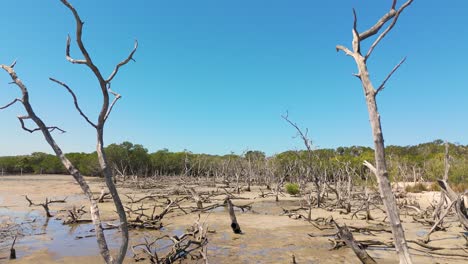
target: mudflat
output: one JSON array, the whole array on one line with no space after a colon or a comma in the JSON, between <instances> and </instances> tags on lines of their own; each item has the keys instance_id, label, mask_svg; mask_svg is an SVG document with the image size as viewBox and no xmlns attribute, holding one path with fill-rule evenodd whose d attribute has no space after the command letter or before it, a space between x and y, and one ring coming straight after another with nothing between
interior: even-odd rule
<instances>
[{"instance_id":1,"label":"mudflat","mask_svg":"<svg viewBox=\"0 0 468 264\"><path fill-rule=\"evenodd\" d=\"M202 195L210 196L202 206L206 207L214 206L211 210L201 211L189 209L196 208L195 202L188 197L178 204L182 209L167 213L161 221L163 227L159 230L131 229L129 249L125 263L135 263L130 247L143 242L145 238L180 235L198 219L207 226L208 232L207 256L209 263L292 263L293 255L297 263L361 263L353 251L345 246L332 249L337 240L335 236L336 230L327 221L332 218L338 223L362 230L353 234L357 241L375 240L389 243L392 239L384 213L379 208L372 208L371 213L373 220L364 220L363 213L352 214L359 208L359 203L354 204L350 213L327 206L311 209L312 222L306 221L307 210L301 210L305 205L303 198L284 194L279 195L279 202L262 186L252 186L251 191L234 192L219 185L166 177L150 188L137 184L118 184L119 192L126 206L136 209L141 206L152 212L153 204L162 203L169 198L191 196L182 186L192 188ZM17 235L16 250L18 258L14 263L102 263L94 236L93 227L90 223L67 225L62 224L68 210L83 207L87 212L88 202L71 176L63 175L28 175L24 176L0 176L0 226L3 230L0 237L0 262L7 262L13 236ZM447 255L467 255L461 228L455 215L450 215L445 221L446 230L433 233L429 245L434 248L442 247L447 249L430 250L417 244L432 227L414 219L417 210L402 208L400 213L407 239L411 248L411 252L415 263L466 263L468 258ZM379 263L399 263L393 248L375 245L367 247L367 252ZM212 205L221 204L227 194L233 195L232 201L236 206L236 215L243 234L233 234L229 215L226 207ZM405 199L420 205L420 210L424 210L439 196L435 191L408 195ZM108 199L99 204L103 222L115 223L117 218L112 201ZM37 204L49 199L65 199L65 203L49 204L53 218L46 218L44 210L39 206L29 206L25 195ZM116 252L120 243L119 231L115 229L105 230L109 246ZM98 196L105 184L100 178L87 178L92 190ZM187 259L182 263L204 263L203 259ZM384 231L364 230L368 226L379 227ZM131 203L147 196L155 196L137 203ZM167 245L161 245L160 254L164 255ZM157 212L162 211L164 206L156 207ZM82 218L90 218L86 213ZM142 263L150 263L147 258Z\"/></svg>"}]
</instances>

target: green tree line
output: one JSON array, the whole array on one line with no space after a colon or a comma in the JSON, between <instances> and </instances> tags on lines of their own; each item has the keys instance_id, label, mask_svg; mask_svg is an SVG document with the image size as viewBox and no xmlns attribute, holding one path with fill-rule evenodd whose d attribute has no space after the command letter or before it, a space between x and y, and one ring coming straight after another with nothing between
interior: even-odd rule
<instances>
[{"instance_id":1,"label":"green tree line","mask_svg":"<svg viewBox=\"0 0 468 264\"><path fill-rule=\"evenodd\" d=\"M334 169L345 164L355 172L359 177L364 178L367 170L362 164L364 160L372 162L374 158L373 149L361 146L341 147L334 149L315 149L312 156L305 151L287 151L268 157L262 151L248 151L240 155L235 154L219 155L196 154L189 151L175 152L164 149L151 153L143 145L124 142L120 144L111 144L105 148L111 165L116 175L136 175L145 177L163 175L170 175L201 176L210 177L220 173L229 174L235 174L235 168L254 170L255 174L265 174L264 169L269 166L274 167L276 172L280 171L287 174L291 177L305 172L301 168L305 162L313 164L315 173L335 174ZM431 181L442 177L444 172L444 162L445 144L441 139L436 141L410 146L387 146L386 150L390 176L395 180L418 181ZM29 155L0 157L0 170L3 175L10 174L65 174L66 170L55 155L38 152ZM468 182L468 146L449 143L450 167L449 180L454 183ZM71 153L65 154L79 169L85 176L101 176L96 152L92 153ZM291 164L296 164L293 170Z\"/></svg>"}]
</instances>

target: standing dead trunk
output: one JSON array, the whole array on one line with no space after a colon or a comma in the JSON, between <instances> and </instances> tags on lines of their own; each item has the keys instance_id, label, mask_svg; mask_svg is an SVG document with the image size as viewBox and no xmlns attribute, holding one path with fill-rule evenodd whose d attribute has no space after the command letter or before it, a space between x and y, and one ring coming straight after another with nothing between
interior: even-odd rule
<instances>
[{"instance_id":1,"label":"standing dead trunk","mask_svg":"<svg viewBox=\"0 0 468 264\"><path fill-rule=\"evenodd\" d=\"M390 11L383 16L376 24L364 32L358 34L357 25L357 15L353 9L354 17L352 51L345 47L340 45L336 46L337 51L343 51L346 55L350 56L354 59L358 69L358 73L354 75L360 79L365 95L373 137L375 152L375 159L376 165L375 167L368 162L364 163L376 176L378 183L380 194L385 207L392 231L395 243L395 247L401 264L407 264L412 263L405 237L404 230L402 226L395 198L393 194L389 179L385 157L384 139L381 126L380 116L377 105L376 98L377 94L383 90L387 81L406 59L403 59L389 74L377 89L375 89L370 79L367 64L367 60L381 40L387 35L397 22L399 16L414 0L409 0L402 5L397 11L395 8L398 0L393 0ZM385 24L391 20L387 28L377 37L365 55L362 54L361 47L361 42L370 37L376 35Z\"/></svg>"},{"instance_id":2,"label":"standing dead trunk","mask_svg":"<svg viewBox=\"0 0 468 264\"><path fill-rule=\"evenodd\" d=\"M10 249L10 254L9 259L11 260L16 259L16 251L14 247L17 239L17 236L15 236L11 246Z\"/></svg>"},{"instance_id":3,"label":"standing dead trunk","mask_svg":"<svg viewBox=\"0 0 468 264\"><path fill-rule=\"evenodd\" d=\"M230 217L231 221L231 227L234 233L237 234L241 234L242 232L236 218L234 210L234 207L230 199L228 198L226 198L226 202L227 204Z\"/></svg>"}]
</instances>

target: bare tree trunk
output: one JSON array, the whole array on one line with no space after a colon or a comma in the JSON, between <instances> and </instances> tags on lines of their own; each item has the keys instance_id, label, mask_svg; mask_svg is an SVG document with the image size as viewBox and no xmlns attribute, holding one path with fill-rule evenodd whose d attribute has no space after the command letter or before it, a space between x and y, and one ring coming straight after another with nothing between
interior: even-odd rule
<instances>
[{"instance_id":1,"label":"bare tree trunk","mask_svg":"<svg viewBox=\"0 0 468 264\"><path fill-rule=\"evenodd\" d=\"M103 128L97 130L97 151L99 163L103 173L106 183L115 205L117 213L119 217L122 240L117 258L115 263L122 263L126 255L128 244L129 237L127 220L126 213L113 180L113 176L111 168L108 163L104 150L103 135ZM102 128L104 125L105 119L101 111L102 119Z\"/></svg>"},{"instance_id":2,"label":"bare tree trunk","mask_svg":"<svg viewBox=\"0 0 468 264\"><path fill-rule=\"evenodd\" d=\"M395 8L398 0L393 0L390 11L383 16L376 24L364 32L358 34L357 25L357 15L353 9L354 16L352 51L345 47L340 45L336 46L337 51L342 51L347 55L352 57L355 61L359 72L354 75L360 79L365 95L374 143L376 168L366 161L365 164L376 175L379 187L380 195L384 204L391 228L395 243L395 247L401 264L408 264L412 263L405 237L404 230L402 226L395 198L393 194L389 179L385 157L384 141L376 99L377 94L384 89L386 82L401 65L406 60L404 59L390 72L386 78L376 90L370 79L367 64L367 60L372 53L374 49L395 25L401 12L412 3L413 0L409 0L402 5L397 11ZM376 39L372 44L366 54L362 56L361 47L361 42L370 37L376 35L385 24L391 20L391 22L388 26Z\"/></svg>"},{"instance_id":3,"label":"bare tree trunk","mask_svg":"<svg viewBox=\"0 0 468 264\"><path fill-rule=\"evenodd\" d=\"M373 171L377 178L381 198L382 198L391 227L395 242L395 247L400 258L400 263L412 263L405 237L404 231L401 222L398 209L395 198L393 194L386 165L384 141L379 114L376 101L376 97L377 93L371 83L365 62L364 57L359 56L357 62L360 73L362 84L364 88L369 115L373 136L375 151L375 158L376 166Z\"/></svg>"},{"instance_id":4,"label":"bare tree trunk","mask_svg":"<svg viewBox=\"0 0 468 264\"><path fill-rule=\"evenodd\" d=\"M237 234L241 234L242 232L236 218L234 210L234 207L230 199L228 198L227 197L226 202L228 206L228 209L231 221L231 227L234 233Z\"/></svg>"}]
</instances>

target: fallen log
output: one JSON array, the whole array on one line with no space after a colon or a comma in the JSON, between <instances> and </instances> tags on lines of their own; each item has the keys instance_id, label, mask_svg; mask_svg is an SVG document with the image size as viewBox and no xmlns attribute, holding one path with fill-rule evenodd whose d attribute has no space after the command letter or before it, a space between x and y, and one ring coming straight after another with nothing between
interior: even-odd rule
<instances>
[{"instance_id":1,"label":"fallen log","mask_svg":"<svg viewBox=\"0 0 468 264\"><path fill-rule=\"evenodd\" d=\"M341 227L333 220L332 221L338 230L337 234L338 238L344 241L348 247L350 247L363 264L375 264L377 263L366 251L354 238L352 234L348 229L346 226Z\"/></svg>"}]
</instances>

